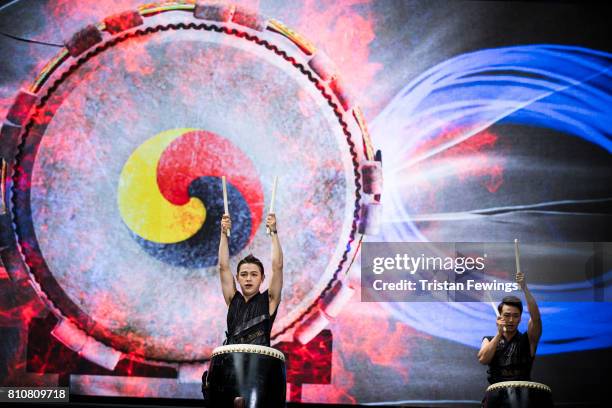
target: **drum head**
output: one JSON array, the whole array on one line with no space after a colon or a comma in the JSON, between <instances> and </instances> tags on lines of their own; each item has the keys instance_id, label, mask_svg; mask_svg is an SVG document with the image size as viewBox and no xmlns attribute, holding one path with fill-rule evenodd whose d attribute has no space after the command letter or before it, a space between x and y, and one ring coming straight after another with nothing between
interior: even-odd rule
<instances>
[{"instance_id":1,"label":"drum head","mask_svg":"<svg viewBox=\"0 0 612 408\"><path fill-rule=\"evenodd\" d=\"M17 158L14 196L16 229L24 258L49 303L94 338L123 352L163 361L190 361L206 359L223 339L227 309L221 291L217 267L220 216L223 212L220 176L227 176L233 226L230 247L232 269L248 252L256 255L270 268L270 239L264 232L274 176L280 176L275 206L285 259L283 296L273 334L287 330L314 303L337 274L355 230L356 208L359 197L355 148L337 107L312 73L278 50L266 47L264 32L251 37L206 26L163 24L159 20L153 30L142 30L106 43L77 62L48 88L27 128L24 145Z\"/></svg>"},{"instance_id":2,"label":"drum head","mask_svg":"<svg viewBox=\"0 0 612 408\"><path fill-rule=\"evenodd\" d=\"M528 381L506 381L496 383L491 385L487 388L483 404L484 408L552 408L553 406L551 389L546 385L540 383Z\"/></svg>"},{"instance_id":3,"label":"drum head","mask_svg":"<svg viewBox=\"0 0 612 408\"><path fill-rule=\"evenodd\" d=\"M503 389L516 388L532 389L542 391L549 393L552 393L551 389L547 385L536 382L528 381L505 381L492 384L487 388L487 392L492 391Z\"/></svg>"},{"instance_id":4,"label":"drum head","mask_svg":"<svg viewBox=\"0 0 612 408\"><path fill-rule=\"evenodd\" d=\"M284 363L285 359L284 354L280 351L276 349L269 347L259 345L245 344L235 344L231 345L227 345L218 347L213 350L211 358L219 355L233 353L248 353L265 355L273 357L283 361Z\"/></svg>"}]
</instances>

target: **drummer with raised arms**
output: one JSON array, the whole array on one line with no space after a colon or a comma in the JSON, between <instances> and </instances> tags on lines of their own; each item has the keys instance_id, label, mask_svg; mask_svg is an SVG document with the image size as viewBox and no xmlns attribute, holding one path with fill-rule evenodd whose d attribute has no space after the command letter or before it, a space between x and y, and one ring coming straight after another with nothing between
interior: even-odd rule
<instances>
[{"instance_id":1,"label":"drummer with raised arms","mask_svg":"<svg viewBox=\"0 0 612 408\"><path fill-rule=\"evenodd\" d=\"M229 214L224 214L221 221L221 235L219 247L219 265L222 293L228 306L226 339L225 344L254 344L270 347L270 335L280 301L283 282L283 255L277 231L277 226L275 214L269 213L266 219L266 226L270 233L272 248L272 256L271 273L269 287L266 291L260 293L260 287L265 278L264 266L260 260L251 254L239 261L237 266L236 277L241 290L237 290L236 284L230 268L229 259L228 233L231 229L231 220Z\"/></svg>"},{"instance_id":2,"label":"drummer with raised arms","mask_svg":"<svg viewBox=\"0 0 612 408\"><path fill-rule=\"evenodd\" d=\"M520 299L515 296L504 297L498 307L497 326L498 330L496 336L488 336L484 338L477 356L480 363L489 365L488 380L490 384L506 381L529 381L533 361L535 356L538 343L542 333L542 323L539 309L533 296L527 286L524 274L519 269L516 274L516 281L524 292L530 317L527 333L521 333L518 329L523 309L523 305Z\"/></svg>"},{"instance_id":3,"label":"drummer with raised arms","mask_svg":"<svg viewBox=\"0 0 612 408\"><path fill-rule=\"evenodd\" d=\"M229 258L229 239L231 228L231 220L228 208L227 190L225 177L222 177L222 182L224 205L224 214L221 220L221 233L219 247L219 267L222 292L228 308L227 320L226 345L237 344L253 344L269 347L272 326L276 317L278 306L280 302L283 283L283 255L277 231L277 224L274 212L274 204L278 177L274 180L270 210L266 220L266 230L271 239L272 247L271 257L272 261L269 287L265 292L260 292L260 287L265 278L264 266L258 258L250 254L238 262L236 275L241 291L237 290L235 281L230 269Z\"/></svg>"},{"instance_id":4,"label":"drummer with raised arms","mask_svg":"<svg viewBox=\"0 0 612 408\"><path fill-rule=\"evenodd\" d=\"M221 221L221 232L218 257L222 293L228 307L226 339L223 346L213 350L209 371L205 371L202 377L202 389L204 400L204 405L216 408L230 406L241 408L248 406L258 408L279 408L285 406L286 396L286 376L285 359L281 352L270 348L271 332L280 301L283 283L283 255L277 231L277 224L274 212L274 200L276 193L277 178L275 176L269 214L266 219L266 230L271 239L272 259L269 286L264 292L260 292L261 285L265 279L264 266L258 258L250 254L238 262L235 278L240 286L239 291L230 268L229 239L231 232L231 219L229 215L226 180L222 177L224 212Z\"/></svg>"}]
</instances>

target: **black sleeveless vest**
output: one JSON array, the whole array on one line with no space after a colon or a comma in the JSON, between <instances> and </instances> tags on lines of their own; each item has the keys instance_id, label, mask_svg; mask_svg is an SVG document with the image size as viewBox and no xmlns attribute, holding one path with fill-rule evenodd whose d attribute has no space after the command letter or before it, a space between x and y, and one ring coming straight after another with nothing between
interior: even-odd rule
<instances>
[{"instance_id":1,"label":"black sleeveless vest","mask_svg":"<svg viewBox=\"0 0 612 408\"><path fill-rule=\"evenodd\" d=\"M529 339L527 333L517 332L509 342L503 337L499 342L493 358L489 364L488 376L488 380L491 384L504 381L529 381L533 360L531 355ZM485 337L490 341L493 337L489 336Z\"/></svg>"},{"instance_id":2,"label":"black sleeveless vest","mask_svg":"<svg viewBox=\"0 0 612 408\"><path fill-rule=\"evenodd\" d=\"M247 302L242 294L237 290L230 303L227 316L227 325L226 340L224 344L253 344L266 346L270 347L270 336L273 323L277 314L278 306L273 315L269 315L269 294L267 290L265 292L256 294Z\"/></svg>"}]
</instances>

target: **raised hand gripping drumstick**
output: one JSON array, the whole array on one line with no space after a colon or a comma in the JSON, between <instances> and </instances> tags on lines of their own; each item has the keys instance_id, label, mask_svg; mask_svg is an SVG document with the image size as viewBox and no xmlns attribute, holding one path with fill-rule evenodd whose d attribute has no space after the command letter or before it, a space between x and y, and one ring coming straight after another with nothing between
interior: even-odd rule
<instances>
[{"instance_id":1,"label":"raised hand gripping drumstick","mask_svg":"<svg viewBox=\"0 0 612 408\"><path fill-rule=\"evenodd\" d=\"M222 188L223 192L224 208L224 213L225 215L229 215L228 202L226 179L226 177L222 175ZM228 228L227 233L227 237L230 237L230 231Z\"/></svg>"},{"instance_id":2,"label":"raised hand gripping drumstick","mask_svg":"<svg viewBox=\"0 0 612 408\"><path fill-rule=\"evenodd\" d=\"M272 194L271 202L270 206L269 213L270 214L274 213L274 209L276 192L278 180L278 176L275 176L274 178ZM266 232L269 236L271 232L267 226L266 228Z\"/></svg>"}]
</instances>

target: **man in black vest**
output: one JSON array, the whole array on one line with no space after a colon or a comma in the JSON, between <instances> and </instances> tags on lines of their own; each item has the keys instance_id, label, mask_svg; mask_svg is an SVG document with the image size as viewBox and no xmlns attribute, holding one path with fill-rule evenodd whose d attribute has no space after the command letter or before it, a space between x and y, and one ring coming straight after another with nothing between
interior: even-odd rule
<instances>
[{"instance_id":1,"label":"man in black vest","mask_svg":"<svg viewBox=\"0 0 612 408\"><path fill-rule=\"evenodd\" d=\"M521 300L517 297L513 296L504 297L498 307L499 315L497 319L497 326L498 330L496 336L488 336L483 339L478 356L479 363L489 365L488 380L491 384L504 381L530 380L530 374L538 343L542 333L542 324L539 309L533 296L527 286L524 274L520 271L516 276L516 280L524 292L530 316L526 333L519 332L518 328L521 318L523 307Z\"/></svg>"},{"instance_id":2,"label":"man in black vest","mask_svg":"<svg viewBox=\"0 0 612 408\"><path fill-rule=\"evenodd\" d=\"M270 346L270 338L272 326L276 316L281 297L283 282L283 255L277 231L277 227L275 214L268 214L265 225L270 233L272 244L272 269L268 291L260 292L260 287L265 278L264 267L260 260L252 255L248 255L238 263L236 277L242 291L237 290L235 281L230 269L229 260L229 245L227 233L231 230L231 220L228 214L222 216L221 225L221 234L219 248L219 266L222 291L225 301L228 306L226 339L224 344L252 344ZM207 370L202 374L202 390L205 408L209 405L207 390ZM244 398L238 397L234 402L234 407L244 407Z\"/></svg>"},{"instance_id":3,"label":"man in black vest","mask_svg":"<svg viewBox=\"0 0 612 408\"><path fill-rule=\"evenodd\" d=\"M237 291L236 284L229 265L229 249L227 233L231 228L231 220L229 215L223 215L221 222L221 235L219 247L219 264L222 292L228 308L227 321L228 326L226 344L252 344L270 346L270 334L280 301L283 282L283 255L277 231L277 226L275 214L268 214L266 221L266 226L270 233L272 244L272 260L270 281L268 290L260 293L260 287L265 278L264 267L260 260L252 255L248 255L238 263L236 277L242 291Z\"/></svg>"}]
</instances>

